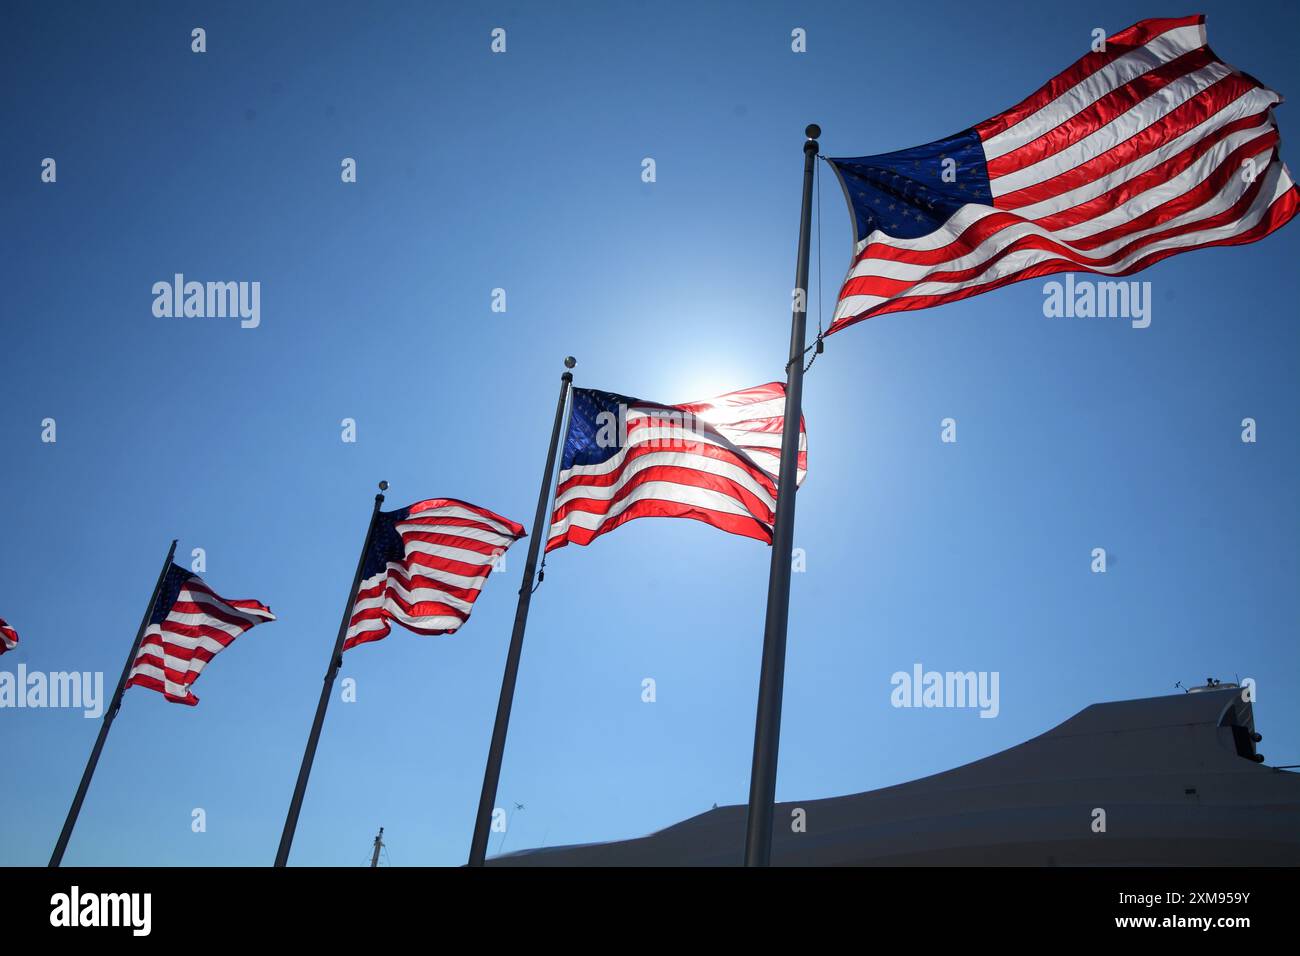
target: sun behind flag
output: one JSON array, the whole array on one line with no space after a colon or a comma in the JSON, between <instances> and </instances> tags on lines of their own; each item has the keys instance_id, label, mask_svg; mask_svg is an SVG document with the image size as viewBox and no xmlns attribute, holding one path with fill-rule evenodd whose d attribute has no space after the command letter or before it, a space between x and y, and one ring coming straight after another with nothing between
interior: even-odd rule
<instances>
[{"instance_id":1,"label":"sun behind flag","mask_svg":"<svg viewBox=\"0 0 1300 956\"><path fill-rule=\"evenodd\" d=\"M377 514L343 650L385 638L393 621L418 634L431 635L454 633L467 619L486 579L513 542L526 535L523 526L481 507L450 498L420 501L406 508Z\"/></svg>"},{"instance_id":2,"label":"sun behind flag","mask_svg":"<svg viewBox=\"0 0 1300 956\"><path fill-rule=\"evenodd\" d=\"M3 618L0 618L0 655L8 651L15 649L19 641L18 635L15 629L9 626Z\"/></svg>"},{"instance_id":3,"label":"sun behind flag","mask_svg":"<svg viewBox=\"0 0 1300 956\"><path fill-rule=\"evenodd\" d=\"M200 702L190 688L208 662L245 632L258 624L276 619L267 606L255 600L231 600L220 597L195 574L172 562L163 581L126 686L138 685L160 692L171 702L193 706Z\"/></svg>"},{"instance_id":4,"label":"sun behind flag","mask_svg":"<svg viewBox=\"0 0 1300 956\"><path fill-rule=\"evenodd\" d=\"M1107 39L1103 52L1089 53L1016 106L957 135L919 147L873 156L829 160L841 180L854 225L854 257L828 335L877 314L929 307L969 297L1019 281L1065 271L1125 276L1187 249L1254 242L1286 224L1297 212L1298 192L1278 153L1279 136L1270 110L1282 97L1219 59L1207 46L1204 16L1145 20Z\"/></svg>"},{"instance_id":5,"label":"sun behind flag","mask_svg":"<svg viewBox=\"0 0 1300 956\"><path fill-rule=\"evenodd\" d=\"M595 389L573 388L569 429L563 444L561 467L546 551L572 543L583 545L626 522L639 517L684 517L702 521L725 531L771 543L785 408L785 387L780 383L770 383L700 402L668 406ZM806 436L801 418L797 484L807 475Z\"/></svg>"}]
</instances>

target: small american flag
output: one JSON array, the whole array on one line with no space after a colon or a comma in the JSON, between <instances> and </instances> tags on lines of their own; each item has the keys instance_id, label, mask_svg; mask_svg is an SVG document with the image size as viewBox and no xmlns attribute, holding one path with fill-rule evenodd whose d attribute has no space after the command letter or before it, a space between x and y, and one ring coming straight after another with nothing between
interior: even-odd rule
<instances>
[{"instance_id":1,"label":"small american flag","mask_svg":"<svg viewBox=\"0 0 1300 956\"><path fill-rule=\"evenodd\" d=\"M168 701L192 706L200 702L190 689L207 663L246 631L258 624L276 619L267 606L255 600L231 600L220 597L195 574L173 563L167 572L126 685L137 685L161 692Z\"/></svg>"},{"instance_id":2,"label":"small american flag","mask_svg":"<svg viewBox=\"0 0 1300 956\"><path fill-rule=\"evenodd\" d=\"M771 543L785 408L785 389L781 383L771 383L709 400L678 405L665 405L593 389L573 388L569 428L565 439L547 552L571 543L582 545L632 519L643 517L685 517L705 522L722 530ZM806 476L806 436L801 419L797 484Z\"/></svg>"},{"instance_id":3,"label":"small american flag","mask_svg":"<svg viewBox=\"0 0 1300 956\"><path fill-rule=\"evenodd\" d=\"M361 584L352 611L343 650L387 637L393 621L418 634L431 635L453 633L466 621L487 577L513 542L526 535L524 526L480 507L453 499L436 498L418 502L406 508L377 514L372 539L364 561Z\"/></svg>"},{"instance_id":4,"label":"small american flag","mask_svg":"<svg viewBox=\"0 0 1300 956\"><path fill-rule=\"evenodd\" d=\"M0 655L17 647L19 639L16 630L8 625L4 619L0 617Z\"/></svg>"},{"instance_id":5,"label":"small american flag","mask_svg":"<svg viewBox=\"0 0 1300 956\"><path fill-rule=\"evenodd\" d=\"M855 256L839 298L831 333L874 315L928 307L969 297L1013 282L1064 271L1124 276L1184 250L1256 241L1282 226L1297 213L1297 190L1278 154L1279 135L1270 110L1282 97L1221 60L1208 48L1203 16L1145 20L1107 39L1104 52L1090 52L1018 105L955 136L923 146L874 156L829 160L840 177L855 226Z\"/></svg>"}]
</instances>

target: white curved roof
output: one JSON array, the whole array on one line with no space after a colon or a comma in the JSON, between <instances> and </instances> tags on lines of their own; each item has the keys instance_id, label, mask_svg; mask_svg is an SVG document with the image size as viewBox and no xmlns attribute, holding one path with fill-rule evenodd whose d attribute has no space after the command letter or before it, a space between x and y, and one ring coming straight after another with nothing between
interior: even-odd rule
<instances>
[{"instance_id":1,"label":"white curved roof","mask_svg":"<svg viewBox=\"0 0 1300 956\"><path fill-rule=\"evenodd\" d=\"M1236 687L1091 705L1045 734L971 764L892 787L847 796L778 803L773 844L774 865L1300 865L1300 776L1253 762L1253 709ZM738 865L742 862L746 806L729 806L712 810L645 837L617 842L520 851L488 861L493 865ZM789 822L796 807L805 811L806 832L792 832ZM1097 810L1104 811L1105 830L1096 830Z\"/></svg>"}]
</instances>

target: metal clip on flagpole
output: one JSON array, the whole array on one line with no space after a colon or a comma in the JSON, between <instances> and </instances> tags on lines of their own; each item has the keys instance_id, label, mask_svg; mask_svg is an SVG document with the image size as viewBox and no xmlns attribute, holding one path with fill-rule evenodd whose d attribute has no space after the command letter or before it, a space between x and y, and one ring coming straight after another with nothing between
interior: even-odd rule
<instances>
[{"instance_id":1,"label":"metal clip on flagpole","mask_svg":"<svg viewBox=\"0 0 1300 956\"><path fill-rule=\"evenodd\" d=\"M60 865L110 729L120 707L128 679L140 647L144 633L154 612L161 589L171 566L178 541L174 539L171 544L148 605L144 614L111 701L104 713L98 735L49 863L49 867L56 867Z\"/></svg>"},{"instance_id":2,"label":"metal clip on flagpole","mask_svg":"<svg viewBox=\"0 0 1300 956\"><path fill-rule=\"evenodd\" d=\"M819 149L820 127L813 123L806 128L802 205L796 275L796 289L787 366L786 405L781 447L777 504L774 524L760 683L759 687L744 858L745 866L768 866L770 861L786 648L800 430L806 332L806 318L812 196L815 162Z\"/></svg>"},{"instance_id":3,"label":"metal clip on flagpole","mask_svg":"<svg viewBox=\"0 0 1300 956\"><path fill-rule=\"evenodd\" d=\"M379 512L389 485L387 481L379 481L379 492L375 497L371 518L348 598L323 682L321 693L283 830L274 865L278 867L286 866L319 739L333 686L342 662L343 648Z\"/></svg>"},{"instance_id":4,"label":"metal clip on flagpole","mask_svg":"<svg viewBox=\"0 0 1300 956\"><path fill-rule=\"evenodd\" d=\"M548 452L519 595L516 615L507 657L468 862L471 867L484 866L509 720L517 677L522 645L539 553L549 527L550 488L555 470L561 428L576 359L571 356L564 360L566 370L561 376L561 385Z\"/></svg>"}]
</instances>

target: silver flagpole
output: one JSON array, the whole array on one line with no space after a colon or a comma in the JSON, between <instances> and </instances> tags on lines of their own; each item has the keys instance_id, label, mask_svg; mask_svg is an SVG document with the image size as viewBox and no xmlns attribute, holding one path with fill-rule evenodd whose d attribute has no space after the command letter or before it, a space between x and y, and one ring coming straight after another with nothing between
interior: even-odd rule
<instances>
[{"instance_id":1,"label":"silver flagpole","mask_svg":"<svg viewBox=\"0 0 1300 956\"><path fill-rule=\"evenodd\" d=\"M566 370L561 376L561 387L557 403L551 439L541 485L505 668L471 845L468 863L470 867L482 867L485 861L505 744L539 552L545 540L550 523L550 496L566 403L573 376L570 370L577 364L573 356L565 359Z\"/></svg>"},{"instance_id":2,"label":"silver flagpole","mask_svg":"<svg viewBox=\"0 0 1300 956\"><path fill-rule=\"evenodd\" d=\"M145 612L108 709L104 713L98 735L49 863L49 867L57 869L60 865L90 784L111 726L121 705L127 681L139 650L144 633L154 612L161 589L171 566L178 540L173 540L161 570L152 596Z\"/></svg>"},{"instance_id":3,"label":"silver flagpole","mask_svg":"<svg viewBox=\"0 0 1300 956\"><path fill-rule=\"evenodd\" d=\"M772 548L764 640L756 720L744 860L746 866L768 866L770 861L786 648L796 495L806 332L806 313L812 196L815 161L819 151L820 127L813 123L806 128L802 206L786 388L786 402L780 458L778 492Z\"/></svg>"}]
</instances>

